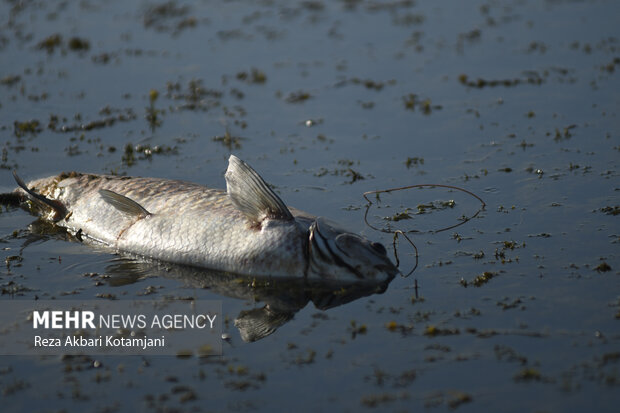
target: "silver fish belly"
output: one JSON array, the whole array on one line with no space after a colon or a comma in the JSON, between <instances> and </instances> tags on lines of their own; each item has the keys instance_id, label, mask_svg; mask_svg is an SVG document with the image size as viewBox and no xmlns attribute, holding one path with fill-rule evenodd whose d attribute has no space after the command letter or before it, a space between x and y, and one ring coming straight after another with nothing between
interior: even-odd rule
<instances>
[{"instance_id":1,"label":"silver fish belly","mask_svg":"<svg viewBox=\"0 0 620 413\"><path fill-rule=\"evenodd\" d=\"M335 229L323 220L293 209L294 215L255 171L243 161L231 155L226 176L227 190L212 189L201 185L175 180L69 173L24 183L16 176L20 188L16 190L48 213L42 216L67 229L78 238L103 244L117 251L132 253L165 261L248 275L265 276L310 277L338 279L367 280L378 281L393 277L398 271L385 255L385 249L359 236ZM351 247L351 236L355 244Z\"/></svg>"}]
</instances>

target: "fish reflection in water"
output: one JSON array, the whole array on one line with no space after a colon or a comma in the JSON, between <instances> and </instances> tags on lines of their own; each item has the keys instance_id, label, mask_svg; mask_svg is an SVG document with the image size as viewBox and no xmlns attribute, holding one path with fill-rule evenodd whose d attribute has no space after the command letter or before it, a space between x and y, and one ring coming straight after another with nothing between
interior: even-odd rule
<instances>
[{"instance_id":1,"label":"fish reflection in water","mask_svg":"<svg viewBox=\"0 0 620 413\"><path fill-rule=\"evenodd\" d=\"M255 170L232 154L225 175L226 191L188 182L156 178L126 177L69 172L24 183L14 171L17 187L12 193L0 194L0 202L23 207L40 218L31 228L33 236L46 235L85 243L96 249L139 258L127 260L123 258L109 269L122 282L131 282L133 277L152 273L181 278L225 296L262 301L265 307L240 313L235 322L245 341L255 341L273 332L310 301L319 309L331 308L370 294L384 291L399 270L391 261L383 245L342 228L330 220L287 206Z\"/></svg>"},{"instance_id":2,"label":"fish reflection in water","mask_svg":"<svg viewBox=\"0 0 620 413\"><path fill-rule=\"evenodd\" d=\"M255 342L275 332L279 327L293 319L295 314L302 309L311 301L318 310L327 310L370 295L384 293L392 279L369 283L350 282L274 277L251 277L224 272L166 263L146 259L120 256L106 267L107 282L113 286L131 284L148 277L159 276L170 279L176 279L194 288L207 289L218 295L242 300L264 303L262 307L242 311L235 317L234 324L244 342Z\"/></svg>"}]
</instances>

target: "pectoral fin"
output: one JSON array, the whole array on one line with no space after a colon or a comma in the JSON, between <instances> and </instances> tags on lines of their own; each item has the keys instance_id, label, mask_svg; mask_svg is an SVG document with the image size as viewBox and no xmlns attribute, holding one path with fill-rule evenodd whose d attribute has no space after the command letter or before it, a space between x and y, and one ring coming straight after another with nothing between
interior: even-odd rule
<instances>
[{"instance_id":1,"label":"pectoral fin","mask_svg":"<svg viewBox=\"0 0 620 413\"><path fill-rule=\"evenodd\" d=\"M104 201L111 205L121 212L134 217L141 218L151 215L146 209L136 202L129 198L125 196L109 190L104 189L100 189L98 192Z\"/></svg>"},{"instance_id":2,"label":"pectoral fin","mask_svg":"<svg viewBox=\"0 0 620 413\"><path fill-rule=\"evenodd\" d=\"M258 174L247 164L232 154L229 159L229 164L225 177L227 184L227 191L231 201L252 223L261 223L265 218L289 220L294 218L284 203Z\"/></svg>"}]
</instances>

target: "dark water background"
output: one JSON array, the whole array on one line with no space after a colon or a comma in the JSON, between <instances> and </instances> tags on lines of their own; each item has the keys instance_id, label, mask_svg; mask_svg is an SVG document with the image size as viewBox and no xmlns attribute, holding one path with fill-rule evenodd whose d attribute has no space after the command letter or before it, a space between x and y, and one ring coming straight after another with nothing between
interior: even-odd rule
<instances>
[{"instance_id":1,"label":"dark water background","mask_svg":"<svg viewBox=\"0 0 620 413\"><path fill-rule=\"evenodd\" d=\"M477 218L453 230L432 233L477 210L477 201L459 193L436 189L402 191L383 198L383 210L370 209L370 222L383 226L387 218L408 208L414 218L393 223L400 229L421 231L411 236L420 252L418 269L408 278L397 277L384 293L321 312L310 303L272 335L253 343L244 343L232 322L240 311L261 307L262 303L223 297L169 275L113 271L114 256L49 236L34 241L27 230L34 217L13 208L0 213L0 235L6 264L0 272L1 299L135 297L149 291L149 299L180 296L223 300L230 342L225 343L223 357L198 358L148 357L0 358L0 388L3 411L128 411L157 409L161 411L352 410L439 411L616 411L620 402L619 155L620 60L618 19L620 4L614 1L350 1L265 1L131 2L5 1L0 4L0 190L12 190L11 168L30 180L68 170L177 178L224 188L223 173L231 151L251 164L274 186L287 203L330 218L389 246L393 238L364 224L364 191L424 183L456 184L481 196L488 206ZM401 240L399 251L404 272L415 264L411 248ZM416 214L418 204L454 200L455 206ZM472 283L480 275L491 279L477 287Z\"/></svg>"}]
</instances>

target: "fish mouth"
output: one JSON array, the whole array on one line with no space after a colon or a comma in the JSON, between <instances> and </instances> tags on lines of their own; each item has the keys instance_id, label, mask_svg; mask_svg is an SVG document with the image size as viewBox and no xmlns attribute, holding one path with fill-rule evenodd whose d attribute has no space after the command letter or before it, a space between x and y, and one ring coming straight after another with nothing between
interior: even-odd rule
<instances>
[{"instance_id":1,"label":"fish mouth","mask_svg":"<svg viewBox=\"0 0 620 413\"><path fill-rule=\"evenodd\" d=\"M309 231L309 248L310 270L321 277L335 280L350 281L356 281L379 282L393 279L399 271L388 258L386 250L382 244L372 242L363 237L339 228L320 216L311 225Z\"/></svg>"}]
</instances>

